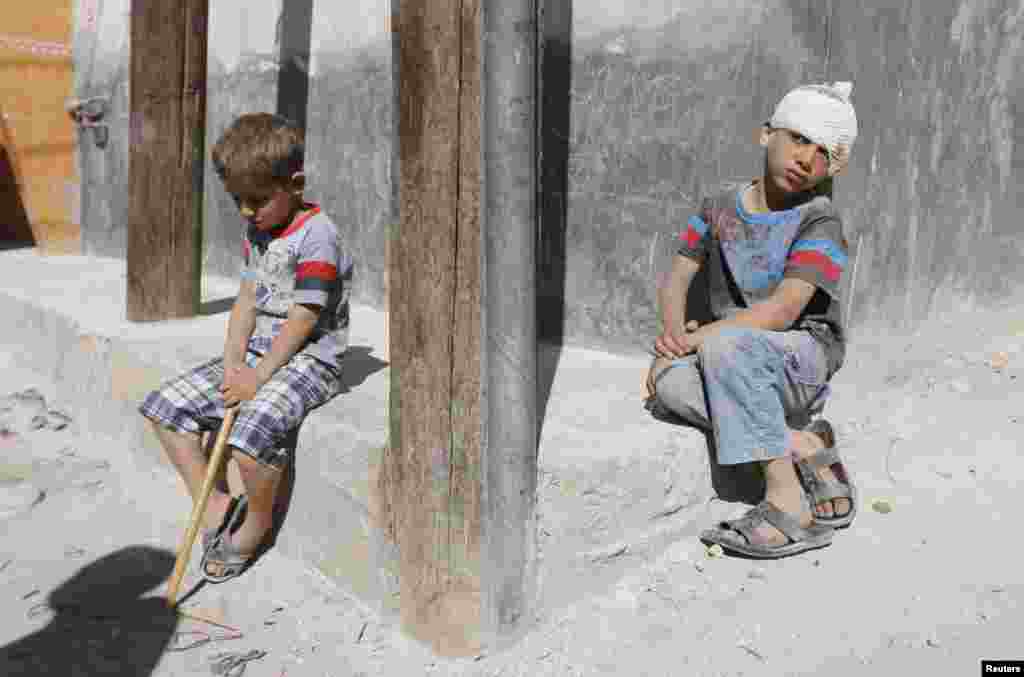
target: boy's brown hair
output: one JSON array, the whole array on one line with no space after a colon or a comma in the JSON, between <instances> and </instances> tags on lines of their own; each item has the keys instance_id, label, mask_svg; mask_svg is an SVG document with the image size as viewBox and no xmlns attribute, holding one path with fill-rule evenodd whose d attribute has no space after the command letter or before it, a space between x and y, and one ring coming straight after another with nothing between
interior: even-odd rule
<instances>
[{"instance_id":1,"label":"boy's brown hair","mask_svg":"<svg viewBox=\"0 0 1024 677\"><path fill-rule=\"evenodd\" d=\"M253 113L240 116L230 125L217 142L212 151L213 164L218 175L228 188L233 191L269 188L275 186L286 186L295 172L303 172L304 148L304 133L300 127L286 118L268 113Z\"/></svg>"}]
</instances>

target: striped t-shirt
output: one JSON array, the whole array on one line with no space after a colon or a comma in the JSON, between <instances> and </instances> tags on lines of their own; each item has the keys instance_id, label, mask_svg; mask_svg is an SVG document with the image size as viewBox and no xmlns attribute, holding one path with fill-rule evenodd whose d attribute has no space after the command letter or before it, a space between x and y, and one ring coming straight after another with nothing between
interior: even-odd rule
<instances>
[{"instance_id":1,"label":"striped t-shirt","mask_svg":"<svg viewBox=\"0 0 1024 677\"><path fill-rule=\"evenodd\" d=\"M845 336L841 313L841 277L848 264L847 246L839 216L828 197L819 196L789 210L751 214L743 207L742 194L748 187L703 201L700 213L691 217L686 227L679 235L678 253L708 265L709 306L715 319L722 319L771 296L784 278L792 277L804 280L816 286L817 291L791 329L806 330L821 342L825 350L831 377L841 366L845 356Z\"/></svg>"},{"instance_id":2,"label":"striped t-shirt","mask_svg":"<svg viewBox=\"0 0 1024 677\"><path fill-rule=\"evenodd\" d=\"M249 349L261 355L266 354L286 321L289 309L296 304L320 306L318 321L309 339L299 352L309 354L334 367L339 367L341 357L348 348L350 315L349 300L351 289L353 262L343 251L337 227L316 205L306 204L304 209L289 226L275 231L262 231L250 226L244 240L245 269L241 277L255 282L256 300L256 325L249 343Z\"/></svg>"}]
</instances>

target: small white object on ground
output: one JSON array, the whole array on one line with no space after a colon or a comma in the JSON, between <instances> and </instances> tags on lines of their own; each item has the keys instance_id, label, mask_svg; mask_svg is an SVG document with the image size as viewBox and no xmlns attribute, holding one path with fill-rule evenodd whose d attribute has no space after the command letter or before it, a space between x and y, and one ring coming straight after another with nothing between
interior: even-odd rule
<instances>
[{"instance_id":1,"label":"small white object on ground","mask_svg":"<svg viewBox=\"0 0 1024 677\"><path fill-rule=\"evenodd\" d=\"M872 507L875 512L885 514L890 513L893 509L893 504L889 499L879 498L872 501Z\"/></svg>"}]
</instances>

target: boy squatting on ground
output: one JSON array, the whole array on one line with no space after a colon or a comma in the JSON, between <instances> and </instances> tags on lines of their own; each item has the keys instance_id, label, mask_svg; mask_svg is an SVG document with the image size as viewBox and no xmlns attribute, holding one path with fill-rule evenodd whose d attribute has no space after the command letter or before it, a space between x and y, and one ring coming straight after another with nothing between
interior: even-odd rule
<instances>
[{"instance_id":1,"label":"boy squatting on ground","mask_svg":"<svg viewBox=\"0 0 1024 677\"><path fill-rule=\"evenodd\" d=\"M240 574L261 546L271 526L275 494L288 459L288 445L283 443L310 411L331 399L341 391L341 360L348 347L350 288L353 262L342 252L337 226L313 204L304 201L303 131L283 118L268 114L241 115L225 132L212 151L215 169L249 224L244 239L245 266L238 296L230 315L223 357L211 360L165 384L145 398L139 410L148 420L195 502L207 471L207 458L201 446L201 432L216 430L228 406L240 406L226 444L238 467L246 491L240 499L232 499L226 491L225 463L204 515L202 574L210 582L221 582Z\"/></svg>"},{"instance_id":2,"label":"boy squatting on ground","mask_svg":"<svg viewBox=\"0 0 1024 677\"><path fill-rule=\"evenodd\" d=\"M683 233L667 286L661 292L663 332L655 342L656 357L648 375L648 408L655 414L668 412L712 436L720 465L759 463L765 480L765 499L739 519L723 522L701 534L702 541L753 557L779 558L830 544L834 529L848 526L856 513L856 491L835 447L833 430L820 415L829 392L828 382L844 362L845 340L841 317L840 278L847 263L847 247L840 220L830 200L830 179L844 169L858 129L855 111L849 101L851 83L797 87L781 99L770 121L758 131L760 144L767 149L762 176L738 191L705 200L699 216L692 217ZM699 328L685 319L687 290L699 267L708 266L709 298L714 322Z\"/></svg>"}]
</instances>

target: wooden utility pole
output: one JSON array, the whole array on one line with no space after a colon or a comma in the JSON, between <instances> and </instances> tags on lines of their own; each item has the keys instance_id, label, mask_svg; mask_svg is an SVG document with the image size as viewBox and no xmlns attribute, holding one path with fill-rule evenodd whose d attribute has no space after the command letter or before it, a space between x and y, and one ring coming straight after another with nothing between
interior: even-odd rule
<instances>
[{"instance_id":1,"label":"wooden utility pole","mask_svg":"<svg viewBox=\"0 0 1024 677\"><path fill-rule=\"evenodd\" d=\"M283 3L278 21L278 30L277 41L279 60L277 104L277 113L291 120L305 130L307 126L307 108L308 104L310 51L313 9L313 0L289 0Z\"/></svg>"},{"instance_id":2,"label":"wooden utility pole","mask_svg":"<svg viewBox=\"0 0 1024 677\"><path fill-rule=\"evenodd\" d=\"M462 0L394 1L398 64L399 224L389 232L390 400L390 439L378 488L383 499L382 527L398 546L401 618L404 631L445 655L471 655L517 631L532 591L533 514L536 476L536 357L534 271L536 175L535 134L535 10L533 1Z\"/></svg>"},{"instance_id":3,"label":"wooden utility pole","mask_svg":"<svg viewBox=\"0 0 1024 677\"><path fill-rule=\"evenodd\" d=\"M129 206L127 244L127 318L132 321L152 321L197 315L200 303L203 185L205 142L208 0L182 0L173 3L131 0L131 38Z\"/></svg>"}]
</instances>

